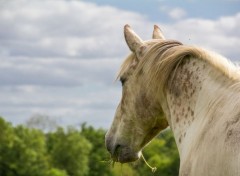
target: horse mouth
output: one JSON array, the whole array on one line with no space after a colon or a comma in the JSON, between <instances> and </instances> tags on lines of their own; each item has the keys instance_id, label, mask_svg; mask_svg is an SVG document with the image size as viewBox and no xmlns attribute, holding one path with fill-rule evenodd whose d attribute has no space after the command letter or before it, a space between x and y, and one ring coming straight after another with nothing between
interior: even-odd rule
<instances>
[{"instance_id":1,"label":"horse mouth","mask_svg":"<svg viewBox=\"0 0 240 176\"><path fill-rule=\"evenodd\" d=\"M133 152L129 147L121 146L117 146L114 152L111 157L114 163L115 162L125 163L137 161L140 157L141 156L141 152Z\"/></svg>"}]
</instances>

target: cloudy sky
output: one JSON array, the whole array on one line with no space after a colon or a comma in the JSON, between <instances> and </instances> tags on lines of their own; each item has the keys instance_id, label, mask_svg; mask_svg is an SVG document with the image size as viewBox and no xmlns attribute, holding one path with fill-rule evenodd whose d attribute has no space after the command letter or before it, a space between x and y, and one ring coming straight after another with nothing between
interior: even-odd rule
<instances>
[{"instance_id":1,"label":"cloudy sky","mask_svg":"<svg viewBox=\"0 0 240 176\"><path fill-rule=\"evenodd\" d=\"M102 127L106 128L110 126L115 110L121 95L121 85L114 82L117 71L124 58L130 53L124 41L123 34L124 24L130 24L143 39L150 39L154 23L160 25L167 38L179 40L184 43L196 45L218 52L235 62L240 61L240 0L164 0L76 0L0 0L0 116L15 124L24 123L31 117L38 115L46 115L65 125L74 125L85 122L96 127Z\"/></svg>"}]
</instances>

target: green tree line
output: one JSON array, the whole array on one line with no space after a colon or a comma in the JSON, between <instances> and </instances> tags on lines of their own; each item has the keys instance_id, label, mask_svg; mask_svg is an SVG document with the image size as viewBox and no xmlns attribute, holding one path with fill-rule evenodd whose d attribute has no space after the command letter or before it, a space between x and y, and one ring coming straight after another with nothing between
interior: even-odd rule
<instances>
[{"instance_id":1,"label":"green tree line","mask_svg":"<svg viewBox=\"0 0 240 176\"><path fill-rule=\"evenodd\" d=\"M151 169L142 160L129 164L120 164L116 163L113 168L111 164L110 157L105 148L104 139L106 131L103 129L99 129L83 124L80 128L72 127L65 128L59 127L52 131L46 131L21 125L15 126L1 118L0 119L0 176L143 176L153 175L170 176L178 175L179 161L178 153L171 130L167 130L154 139L143 151L145 157L149 164L157 168L156 172L152 173Z\"/></svg>"}]
</instances>

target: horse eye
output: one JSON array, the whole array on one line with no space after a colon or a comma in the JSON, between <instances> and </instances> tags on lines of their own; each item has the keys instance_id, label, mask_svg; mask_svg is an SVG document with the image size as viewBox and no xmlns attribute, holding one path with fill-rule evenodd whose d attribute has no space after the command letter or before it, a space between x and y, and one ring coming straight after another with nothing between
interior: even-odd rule
<instances>
[{"instance_id":1,"label":"horse eye","mask_svg":"<svg viewBox=\"0 0 240 176\"><path fill-rule=\"evenodd\" d=\"M126 78L121 77L120 80L122 84L122 87L126 81Z\"/></svg>"}]
</instances>

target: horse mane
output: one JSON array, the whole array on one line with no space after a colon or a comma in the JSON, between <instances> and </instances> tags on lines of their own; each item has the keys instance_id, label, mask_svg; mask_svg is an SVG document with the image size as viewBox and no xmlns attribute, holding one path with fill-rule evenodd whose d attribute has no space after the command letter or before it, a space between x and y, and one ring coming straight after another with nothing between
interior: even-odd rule
<instances>
[{"instance_id":1,"label":"horse mane","mask_svg":"<svg viewBox=\"0 0 240 176\"><path fill-rule=\"evenodd\" d=\"M166 40L159 42L159 40L153 40L145 42L150 47L143 58L141 58L139 62L135 71L135 74L138 74L142 72L146 73L150 76L144 81L150 86L155 86L159 89L163 90L167 84L168 79L169 80L170 76L174 71L182 62L186 57L191 58L195 58L200 59L216 68L217 70L221 72L226 76L233 80L240 80L240 73L238 68L231 62L227 59L220 55L210 51L205 50L201 48L193 46L188 46L174 40ZM123 63L119 72L118 78L120 77L136 62L137 58L135 54L131 53Z\"/></svg>"}]
</instances>

